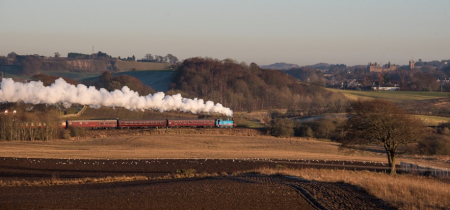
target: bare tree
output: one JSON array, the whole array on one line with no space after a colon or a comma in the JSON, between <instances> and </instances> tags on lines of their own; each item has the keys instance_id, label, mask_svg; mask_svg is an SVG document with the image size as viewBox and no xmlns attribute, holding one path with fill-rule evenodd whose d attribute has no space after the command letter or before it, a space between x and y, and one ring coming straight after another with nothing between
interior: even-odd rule
<instances>
[{"instance_id":1,"label":"bare tree","mask_svg":"<svg viewBox=\"0 0 450 210\"><path fill-rule=\"evenodd\" d=\"M154 60L154 58L152 54L149 53L145 55L144 59L147 60Z\"/></svg>"},{"instance_id":2,"label":"bare tree","mask_svg":"<svg viewBox=\"0 0 450 210\"><path fill-rule=\"evenodd\" d=\"M396 174L395 162L398 152L398 146L419 140L423 131L424 127L420 121L407 114L401 109L392 103L384 100L376 99L375 100L359 101L352 102L349 107L348 112L349 118L343 128L344 135L341 138L342 146L361 145L382 144L386 152L391 174Z\"/></svg>"}]
</instances>

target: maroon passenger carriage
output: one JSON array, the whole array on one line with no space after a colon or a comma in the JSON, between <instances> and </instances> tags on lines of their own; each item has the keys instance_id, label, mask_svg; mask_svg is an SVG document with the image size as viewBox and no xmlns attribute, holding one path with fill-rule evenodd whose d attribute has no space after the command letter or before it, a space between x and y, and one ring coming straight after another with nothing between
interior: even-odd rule
<instances>
[{"instance_id":1,"label":"maroon passenger carriage","mask_svg":"<svg viewBox=\"0 0 450 210\"><path fill-rule=\"evenodd\" d=\"M148 128L152 127L157 128L162 128L167 126L167 120L163 119L165 120L118 120L118 127L121 128Z\"/></svg>"},{"instance_id":2,"label":"maroon passenger carriage","mask_svg":"<svg viewBox=\"0 0 450 210\"><path fill-rule=\"evenodd\" d=\"M213 119L169 119L168 121L167 119L168 125L168 127L210 127L214 127L215 123L215 120Z\"/></svg>"},{"instance_id":3,"label":"maroon passenger carriage","mask_svg":"<svg viewBox=\"0 0 450 210\"><path fill-rule=\"evenodd\" d=\"M67 121L66 122L66 127L74 127L89 128L93 129L104 128L117 128L117 120L69 120Z\"/></svg>"}]
</instances>

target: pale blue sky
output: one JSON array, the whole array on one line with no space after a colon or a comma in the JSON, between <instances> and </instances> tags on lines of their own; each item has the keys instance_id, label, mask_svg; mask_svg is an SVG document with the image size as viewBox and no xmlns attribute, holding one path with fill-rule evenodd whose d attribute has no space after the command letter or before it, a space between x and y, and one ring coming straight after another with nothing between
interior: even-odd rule
<instances>
[{"instance_id":1,"label":"pale blue sky","mask_svg":"<svg viewBox=\"0 0 450 210\"><path fill-rule=\"evenodd\" d=\"M181 59L198 56L222 59L229 58L248 63L254 62L260 65L282 62L309 65L320 62L335 63L343 63L348 65L365 64L369 62L407 64L409 59L436 60L450 59L450 0L425 0L421 1L405 0L312 0L308 1L296 0L191 0L187 1L157 0L128 1L104 0L77 0L73 1L59 0L0 0L0 55L6 55L13 51L19 54L38 54L52 57L56 51L65 56L70 52L90 53L95 45L95 52L102 51L114 56L126 57L134 55L140 59L147 53L162 55L171 53Z\"/></svg>"}]
</instances>

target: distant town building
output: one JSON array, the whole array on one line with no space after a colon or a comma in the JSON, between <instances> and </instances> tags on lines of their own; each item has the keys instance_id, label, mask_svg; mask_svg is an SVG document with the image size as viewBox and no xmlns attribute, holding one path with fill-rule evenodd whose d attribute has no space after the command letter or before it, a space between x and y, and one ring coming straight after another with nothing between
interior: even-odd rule
<instances>
[{"instance_id":1,"label":"distant town building","mask_svg":"<svg viewBox=\"0 0 450 210\"><path fill-rule=\"evenodd\" d=\"M415 68L415 64L414 60L411 59L409 62L409 69L412 70Z\"/></svg>"},{"instance_id":2,"label":"distant town building","mask_svg":"<svg viewBox=\"0 0 450 210\"><path fill-rule=\"evenodd\" d=\"M400 89L399 87L395 86L394 87L390 86L373 86L372 89L374 91L399 91Z\"/></svg>"},{"instance_id":3,"label":"distant town building","mask_svg":"<svg viewBox=\"0 0 450 210\"><path fill-rule=\"evenodd\" d=\"M349 89L353 89L361 86L361 84L355 79L351 79L353 80L347 80L342 84L341 88Z\"/></svg>"},{"instance_id":4,"label":"distant town building","mask_svg":"<svg viewBox=\"0 0 450 210\"><path fill-rule=\"evenodd\" d=\"M388 64L381 66L375 62L376 63L372 63L370 62L367 66L367 71L370 72L384 72L393 71L399 68L398 67L398 66L394 64L393 66L390 62Z\"/></svg>"}]
</instances>

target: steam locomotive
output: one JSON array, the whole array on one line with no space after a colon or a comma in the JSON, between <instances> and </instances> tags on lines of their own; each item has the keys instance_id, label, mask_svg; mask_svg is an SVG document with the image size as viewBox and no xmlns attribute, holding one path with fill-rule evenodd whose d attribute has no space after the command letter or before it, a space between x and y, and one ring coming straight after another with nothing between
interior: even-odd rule
<instances>
[{"instance_id":1,"label":"steam locomotive","mask_svg":"<svg viewBox=\"0 0 450 210\"><path fill-rule=\"evenodd\" d=\"M227 120L219 119L172 119L150 120L125 120L116 119L112 120L68 120L62 123L63 128L67 128L76 127L92 129L103 129L114 128L118 129L129 128L168 128L191 127L201 127L205 128L209 127L226 128L230 128L237 127L233 119L225 119Z\"/></svg>"}]
</instances>

